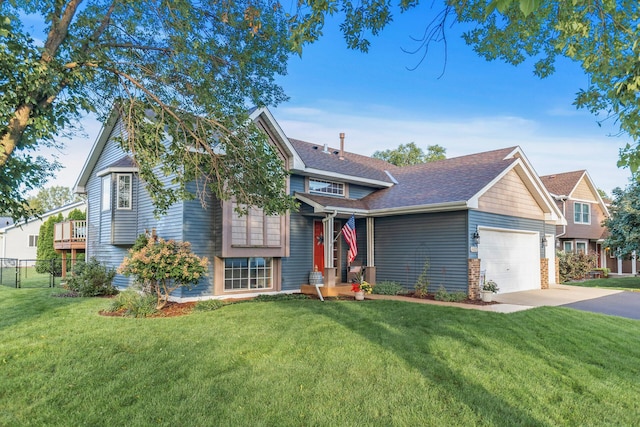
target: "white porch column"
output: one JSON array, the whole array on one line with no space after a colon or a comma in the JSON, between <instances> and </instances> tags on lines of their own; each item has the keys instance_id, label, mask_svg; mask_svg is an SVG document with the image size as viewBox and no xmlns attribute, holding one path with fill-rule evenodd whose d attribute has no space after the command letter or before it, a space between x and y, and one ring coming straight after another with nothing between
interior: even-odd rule
<instances>
[{"instance_id":1,"label":"white porch column","mask_svg":"<svg viewBox=\"0 0 640 427\"><path fill-rule=\"evenodd\" d=\"M366 237L367 259L367 266L375 266L374 249L374 218L368 217L366 220L366 229L367 233Z\"/></svg>"},{"instance_id":2,"label":"white porch column","mask_svg":"<svg viewBox=\"0 0 640 427\"><path fill-rule=\"evenodd\" d=\"M367 258L366 279L369 283L374 284L376 283L375 251L374 236L374 217L366 217L366 229L367 231L366 238Z\"/></svg>"},{"instance_id":3,"label":"white porch column","mask_svg":"<svg viewBox=\"0 0 640 427\"><path fill-rule=\"evenodd\" d=\"M637 264L636 266L637 256L635 249L632 253L632 274L635 275L637 274Z\"/></svg>"},{"instance_id":4,"label":"white porch column","mask_svg":"<svg viewBox=\"0 0 640 427\"><path fill-rule=\"evenodd\" d=\"M330 287L335 286L336 275L333 256L334 246L334 218L336 213L329 215L323 219L324 251L324 258L325 262L324 275L324 285Z\"/></svg>"},{"instance_id":5,"label":"white porch column","mask_svg":"<svg viewBox=\"0 0 640 427\"><path fill-rule=\"evenodd\" d=\"M617 257L617 272L618 274L622 274L622 259L621 257Z\"/></svg>"}]
</instances>

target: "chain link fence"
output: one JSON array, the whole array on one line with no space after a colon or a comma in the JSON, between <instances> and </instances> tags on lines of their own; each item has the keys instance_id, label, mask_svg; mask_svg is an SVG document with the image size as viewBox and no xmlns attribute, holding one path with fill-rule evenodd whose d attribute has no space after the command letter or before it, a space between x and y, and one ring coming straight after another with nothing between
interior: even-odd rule
<instances>
[{"instance_id":1,"label":"chain link fence","mask_svg":"<svg viewBox=\"0 0 640 427\"><path fill-rule=\"evenodd\" d=\"M62 268L62 262L60 258L46 259L28 259L0 258L0 285L18 288L33 288L54 287L60 283Z\"/></svg>"}]
</instances>

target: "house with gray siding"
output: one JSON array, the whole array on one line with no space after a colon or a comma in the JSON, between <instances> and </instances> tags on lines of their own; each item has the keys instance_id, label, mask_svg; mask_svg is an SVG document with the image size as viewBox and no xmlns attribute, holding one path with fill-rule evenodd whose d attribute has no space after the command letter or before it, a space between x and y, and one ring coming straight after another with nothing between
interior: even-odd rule
<instances>
[{"instance_id":1,"label":"house with gray siding","mask_svg":"<svg viewBox=\"0 0 640 427\"><path fill-rule=\"evenodd\" d=\"M196 201L176 202L162 218L154 218L152 205L134 161L113 139L123 132L118 117L113 117L107 122L93 147L76 184L76 192L87 194L88 255L114 268L120 264L138 235L153 229L159 237L191 242L194 252L210 259L209 274L196 288L179 290L173 295L177 300L244 297L263 293L296 292L309 282L310 271L321 272L324 292L329 296L347 282L347 245L339 233L352 214L356 220L358 254L354 262L365 266L368 281L396 281L411 290L426 266L432 292L443 286L449 291L461 291L475 297L481 272L498 283L502 292L541 288L555 281L554 251L547 248L548 242L552 242L556 226L563 224L564 218L520 148L513 147L407 167L399 167L381 160L345 151L342 133L339 148L288 138L267 108L252 111L251 118L268 136L290 173L287 189L301 203L298 211L276 216L265 215L260 208L250 208L247 216L239 216L234 210L235 202L209 198L206 210ZM117 275L116 284L121 287L129 286L132 279Z\"/></svg>"}]
</instances>

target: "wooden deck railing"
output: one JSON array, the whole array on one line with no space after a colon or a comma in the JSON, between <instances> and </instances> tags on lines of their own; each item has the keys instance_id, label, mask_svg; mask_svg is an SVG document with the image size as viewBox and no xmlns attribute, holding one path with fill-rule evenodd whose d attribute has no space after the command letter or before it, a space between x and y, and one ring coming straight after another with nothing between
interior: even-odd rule
<instances>
[{"instance_id":1,"label":"wooden deck railing","mask_svg":"<svg viewBox=\"0 0 640 427\"><path fill-rule=\"evenodd\" d=\"M59 249L67 249L74 248L78 249L86 247L87 228L87 224L86 220L71 220L55 224L54 233L54 248Z\"/></svg>"}]
</instances>

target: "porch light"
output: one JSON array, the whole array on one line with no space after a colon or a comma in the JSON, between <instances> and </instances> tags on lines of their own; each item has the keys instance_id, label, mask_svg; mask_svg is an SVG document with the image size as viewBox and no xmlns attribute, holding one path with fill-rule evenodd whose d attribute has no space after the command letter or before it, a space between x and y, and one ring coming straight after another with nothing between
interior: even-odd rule
<instances>
[{"instance_id":1,"label":"porch light","mask_svg":"<svg viewBox=\"0 0 640 427\"><path fill-rule=\"evenodd\" d=\"M480 236L478 231L477 230L473 233L472 237L474 241L475 244L478 245L480 240Z\"/></svg>"},{"instance_id":2,"label":"porch light","mask_svg":"<svg viewBox=\"0 0 640 427\"><path fill-rule=\"evenodd\" d=\"M543 235L541 239L541 244L543 247L547 247L548 242L546 236Z\"/></svg>"}]
</instances>

